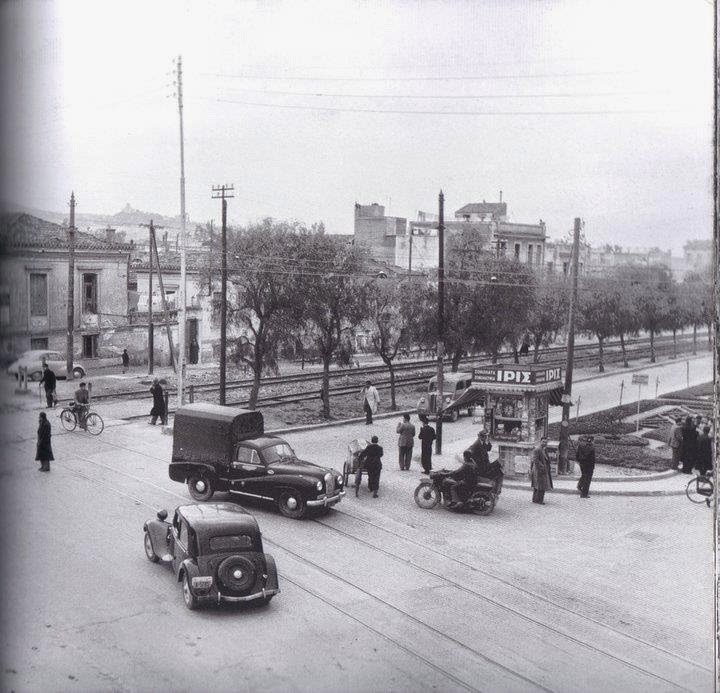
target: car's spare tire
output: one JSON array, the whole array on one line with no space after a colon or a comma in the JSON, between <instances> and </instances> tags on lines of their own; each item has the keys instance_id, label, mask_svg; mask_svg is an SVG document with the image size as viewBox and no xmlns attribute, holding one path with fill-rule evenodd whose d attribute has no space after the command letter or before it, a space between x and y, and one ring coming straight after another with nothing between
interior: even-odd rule
<instances>
[{"instance_id":1,"label":"car's spare tire","mask_svg":"<svg viewBox=\"0 0 720 693\"><path fill-rule=\"evenodd\" d=\"M251 589L255 583L256 579L256 570L252 561L245 557L240 555L235 555L227 558L222 561L218 568L218 580L227 590L236 593L241 594Z\"/></svg>"}]
</instances>

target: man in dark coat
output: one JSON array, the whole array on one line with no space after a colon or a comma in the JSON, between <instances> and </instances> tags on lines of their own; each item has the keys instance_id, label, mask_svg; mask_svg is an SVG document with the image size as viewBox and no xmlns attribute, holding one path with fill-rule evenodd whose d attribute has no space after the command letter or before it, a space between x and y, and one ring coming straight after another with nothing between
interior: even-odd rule
<instances>
[{"instance_id":1,"label":"man in dark coat","mask_svg":"<svg viewBox=\"0 0 720 693\"><path fill-rule=\"evenodd\" d=\"M356 478L356 497L359 491L361 470L365 468L368 478L368 488L373 494L373 498L378 498L379 482L382 466L381 458L383 455L383 448L379 445L377 436L372 436L371 443L358 455L358 475Z\"/></svg>"},{"instance_id":2,"label":"man in dark coat","mask_svg":"<svg viewBox=\"0 0 720 693\"><path fill-rule=\"evenodd\" d=\"M423 469L422 474L429 474L432 468L432 452L433 442L436 438L436 433L432 426L430 426L427 417L423 416L421 418L422 425L418 437L421 442L421 465Z\"/></svg>"},{"instance_id":3,"label":"man in dark coat","mask_svg":"<svg viewBox=\"0 0 720 693\"><path fill-rule=\"evenodd\" d=\"M706 425L703 428L702 432L698 438L697 445L697 469L700 474L705 474L713 469L712 459L713 445L713 439L710 435L710 427Z\"/></svg>"},{"instance_id":4,"label":"man in dark coat","mask_svg":"<svg viewBox=\"0 0 720 693\"><path fill-rule=\"evenodd\" d=\"M677 417L670 433L669 444L672 454L672 460L673 468L677 469L680 465L682 460L682 417Z\"/></svg>"},{"instance_id":5,"label":"man in dark coat","mask_svg":"<svg viewBox=\"0 0 720 693\"><path fill-rule=\"evenodd\" d=\"M682 463L683 461L682 473L687 474L692 474L692 468L696 465L698 432L693 421L692 417L688 416L685 421L682 428Z\"/></svg>"},{"instance_id":6,"label":"man in dark coat","mask_svg":"<svg viewBox=\"0 0 720 693\"><path fill-rule=\"evenodd\" d=\"M453 508L459 505L467 499L477 484L477 469L475 463L469 456L465 456L461 467L447 476L443 483L446 491L449 491L450 497L450 503L448 507Z\"/></svg>"},{"instance_id":7,"label":"man in dark coat","mask_svg":"<svg viewBox=\"0 0 720 693\"><path fill-rule=\"evenodd\" d=\"M43 363L43 374L40 382L44 387L46 398L47 408L52 408L55 403L56 375L50 368L47 363Z\"/></svg>"},{"instance_id":8,"label":"man in dark coat","mask_svg":"<svg viewBox=\"0 0 720 693\"><path fill-rule=\"evenodd\" d=\"M585 498L589 497L589 489L594 471L596 458L594 445L592 436L587 436L580 439L576 452L576 458L581 470L581 477L577 486L581 498Z\"/></svg>"},{"instance_id":9,"label":"man in dark coat","mask_svg":"<svg viewBox=\"0 0 720 693\"><path fill-rule=\"evenodd\" d=\"M547 441L547 437L542 437L538 446L533 451L530 472L532 487L534 489L532 503L544 504L544 495L546 490L553 488L551 473L550 462L546 449Z\"/></svg>"},{"instance_id":10,"label":"man in dark coat","mask_svg":"<svg viewBox=\"0 0 720 693\"><path fill-rule=\"evenodd\" d=\"M123 372L124 373L128 370L129 366L129 355L126 348L125 350L124 348L121 358L122 358Z\"/></svg>"},{"instance_id":11,"label":"man in dark coat","mask_svg":"<svg viewBox=\"0 0 720 693\"><path fill-rule=\"evenodd\" d=\"M50 472L50 461L54 460L51 442L51 426L45 413L41 412L39 415L39 427L37 433L36 461L41 461L41 466L38 471Z\"/></svg>"},{"instance_id":12,"label":"man in dark coat","mask_svg":"<svg viewBox=\"0 0 720 693\"><path fill-rule=\"evenodd\" d=\"M409 470L411 464L412 452L416 430L414 425L410 423L410 415L406 413L403 416L403 420L397 424L396 431L399 435L398 441L399 461L400 470Z\"/></svg>"},{"instance_id":13,"label":"man in dark coat","mask_svg":"<svg viewBox=\"0 0 720 693\"><path fill-rule=\"evenodd\" d=\"M153 397L153 406L150 413L151 417L150 425L155 425L159 416L162 425L166 425L167 417L165 402L164 391L160 383L158 378L154 378L150 391Z\"/></svg>"},{"instance_id":14,"label":"man in dark coat","mask_svg":"<svg viewBox=\"0 0 720 693\"><path fill-rule=\"evenodd\" d=\"M470 457L476 465L478 475L485 478L495 479L503 475L502 468L499 462L490 463L488 452L492 449L492 445L487 438L487 429L482 429L478 434L476 441L463 453L463 457Z\"/></svg>"}]
</instances>

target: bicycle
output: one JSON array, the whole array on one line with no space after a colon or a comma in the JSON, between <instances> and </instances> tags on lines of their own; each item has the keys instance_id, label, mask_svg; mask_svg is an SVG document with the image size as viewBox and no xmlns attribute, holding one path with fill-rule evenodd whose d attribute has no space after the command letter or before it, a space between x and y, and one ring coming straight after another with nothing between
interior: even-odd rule
<instances>
[{"instance_id":1,"label":"bicycle","mask_svg":"<svg viewBox=\"0 0 720 693\"><path fill-rule=\"evenodd\" d=\"M711 506L711 500L714 496L714 486L713 479L707 474L699 474L694 478L689 481L686 487L686 495L691 502L699 504L704 503L709 507Z\"/></svg>"},{"instance_id":2,"label":"bicycle","mask_svg":"<svg viewBox=\"0 0 720 693\"><path fill-rule=\"evenodd\" d=\"M96 436L101 434L104 429L104 422L101 416L95 412L92 412L88 410L85 415L84 422L85 430L92 435ZM61 423L64 429L70 432L75 430L77 426L81 423L79 417L79 412L72 407L62 409L60 416Z\"/></svg>"}]
</instances>

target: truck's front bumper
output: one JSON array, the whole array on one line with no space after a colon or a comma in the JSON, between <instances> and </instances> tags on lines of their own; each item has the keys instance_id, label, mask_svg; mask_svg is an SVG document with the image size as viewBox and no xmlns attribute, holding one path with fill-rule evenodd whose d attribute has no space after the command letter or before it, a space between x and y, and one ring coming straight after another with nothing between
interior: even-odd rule
<instances>
[{"instance_id":1,"label":"truck's front bumper","mask_svg":"<svg viewBox=\"0 0 720 693\"><path fill-rule=\"evenodd\" d=\"M335 504L339 502L345 495L345 491L340 491L334 495L314 500L309 500L305 502L308 507L327 507Z\"/></svg>"}]
</instances>

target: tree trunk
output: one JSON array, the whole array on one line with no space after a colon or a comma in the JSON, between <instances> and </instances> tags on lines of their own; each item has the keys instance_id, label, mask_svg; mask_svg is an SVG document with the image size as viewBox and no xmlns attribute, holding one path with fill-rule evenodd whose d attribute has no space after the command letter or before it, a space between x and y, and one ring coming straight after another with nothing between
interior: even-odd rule
<instances>
[{"instance_id":1,"label":"tree trunk","mask_svg":"<svg viewBox=\"0 0 720 693\"><path fill-rule=\"evenodd\" d=\"M397 409L395 394L395 375L394 366L391 360L385 360L388 367L390 376L390 406L392 411L398 410Z\"/></svg>"},{"instance_id":2,"label":"tree trunk","mask_svg":"<svg viewBox=\"0 0 720 693\"><path fill-rule=\"evenodd\" d=\"M515 364L519 364L520 362L518 350L517 345L513 344L513 356L514 362Z\"/></svg>"},{"instance_id":3,"label":"tree trunk","mask_svg":"<svg viewBox=\"0 0 720 693\"><path fill-rule=\"evenodd\" d=\"M676 329L672 329L673 337L673 359L677 358L677 352Z\"/></svg>"},{"instance_id":4,"label":"tree trunk","mask_svg":"<svg viewBox=\"0 0 720 693\"><path fill-rule=\"evenodd\" d=\"M329 375L331 356L326 358L323 354L322 361L323 365L322 384L322 388L325 395L322 401L322 417L326 419L330 419L329 383Z\"/></svg>"},{"instance_id":5,"label":"tree trunk","mask_svg":"<svg viewBox=\"0 0 720 693\"><path fill-rule=\"evenodd\" d=\"M540 353L541 339L535 337L534 344L534 348L533 363L539 363L540 359Z\"/></svg>"},{"instance_id":6,"label":"tree trunk","mask_svg":"<svg viewBox=\"0 0 720 693\"><path fill-rule=\"evenodd\" d=\"M255 410L259 393L261 374L261 367L256 362L253 367L253 382L251 388L248 405L249 410Z\"/></svg>"},{"instance_id":7,"label":"tree trunk","mask_svg":"<svg viewBox=\"0 0 720 693\"><path fill-rule=\"evenodd\" d=\"M697 323L693 323L693 345L692 354L695 355L697 354Z\"/></svg>"},{"instance_id":8,"label":"tree trunk","mask_svg":"<svg viewBox=\"0 0 720 693\"><path fill-rule=\"evenodd\" d=\"M599 349L598 354L599 358L598 363L598 373L605 373L604 360L604 353L603 346L604 338L598 335Z\"/></svg>"},{"instance_id":9,"label":"tree trunk","mask_svg":"<svg viewBox=\"0 0 720 693\"><path fill-rule=\"evenodd\" d=\"M463 353L462 351L455 351L452 356L451 363L451 372L455 373L458 371L461 359L462 359Z\"/></svg>"},{"instance_id":10,"label":"tree trunk","mask_svg":"<svg viewBox=\"0 0 720 693\"><path fill-rule=\"evenodd\" d=\"M493 364L497 364L498 360L498 350L495 346L491 351L491 361Z\"/></svg>"},{"instance_id":11,"label":"tree trunk","mask_svg":"<svg viewBox=\"0 0 720 693\"><path fill-rule=\"evenodd\" d=\"M651 356L650 360L651 364L656 362L656 358L654 340L654 329L650 329L650 348Z\"/></svg>"},{"instance_id":12,"label":"tree trunk","mask_svg":"<svg viewBox=\"0 0 720 693\"><path fill-rule=\"evenodd\" d=\"M626 346L625 343L624 334L620 332L620 340L623 362L623 367L628 368L629 366L627 358Z\"/></svg>"},{"instance_id":13,"label":"tree trunk","mask_svg":"<svg viewBox=\"0 0 720 693\"><path fill-rule=\"evenodd\" d=\"M708 330L708 350L712 350L712 322L708 322L707 324Z\"/></svg>"}]
</instances>

